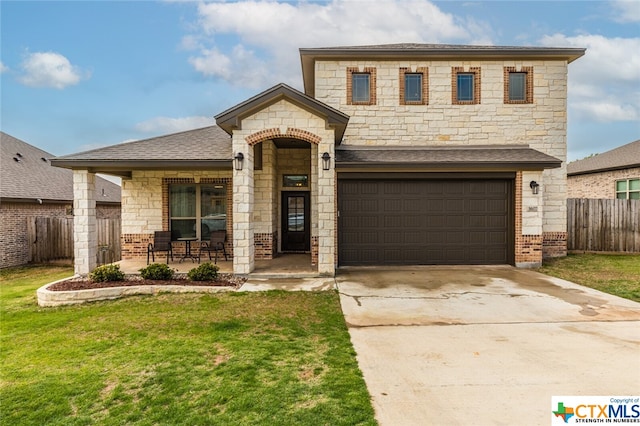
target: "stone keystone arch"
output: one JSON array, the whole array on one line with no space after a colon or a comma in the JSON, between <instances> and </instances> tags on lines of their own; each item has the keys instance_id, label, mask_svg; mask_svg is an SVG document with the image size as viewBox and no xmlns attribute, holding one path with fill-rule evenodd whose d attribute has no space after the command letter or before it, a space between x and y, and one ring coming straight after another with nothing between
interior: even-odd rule
<instances>
[{"instance_id":1,"label":"stone keystone arch","mask_svg":"<svg viewBox=\"0 0 640 426\"><path fill-rule=\"evenodd\" d=\"M279 138L292 138L301 140L318 145L322 140L322 138L311 132L296 128L288 128L284 135L279 128L271 128L259 131L248 136L245 139L249 146L253 146L264 141Z\"/></svg>"}]
</instances>

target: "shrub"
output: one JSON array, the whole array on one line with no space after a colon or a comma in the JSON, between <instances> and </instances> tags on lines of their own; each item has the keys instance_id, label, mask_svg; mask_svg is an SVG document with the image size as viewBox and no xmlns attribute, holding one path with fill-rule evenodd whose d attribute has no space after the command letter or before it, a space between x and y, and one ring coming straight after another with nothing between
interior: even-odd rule
<instances>
[{"instance_id":1,"label":"shrub","mask_svg":"<svg viewBox=\"0 0 640 426\"><path fill-rule=\"evenodd\" d=\"M125 274L120 269L119 265L113 264L109 264L98 267L91 272L90 277L91 281L97 282L118 281L123 281L125 278Z\"/></svg>"},{"instance_id":2,"label":"shrub","mask_svg":"<svg viewBox=\"0 0 640 426\"><path fill-rule=\"evenodd\" d=\"M218 273L219 267L209 262L205 262L197 267L190 270L187 275L190 280L197 281L212 281L216 280Z\"/></svg>"},{"instance_id":3,"label":"shrub","mask_svg":"<svg viewBox=\"0 0 640 426\"><path fill-rule=\"evenodd\" d=\"M155 280L167 280L172 278L174 274L174 270L173 270L166 264L156 263L152 263L146 267L139 270L142 278L146 279Z\"/></svg>"}]
</instances>

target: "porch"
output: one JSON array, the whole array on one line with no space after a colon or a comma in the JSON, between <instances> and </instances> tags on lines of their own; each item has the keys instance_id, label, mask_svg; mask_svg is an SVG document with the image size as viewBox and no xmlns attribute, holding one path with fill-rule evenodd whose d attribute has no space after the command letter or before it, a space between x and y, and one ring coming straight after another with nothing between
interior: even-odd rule
<instances>
[{"instance_id":1,"label":"porch","mask_svg":"<svg viewBox=\"0 0 640 426\"><path fill-rule=\"evenodd\" d=\"M311 254L288 254L280 255L271 260L255 260L255 270L248 276L259 278L305 278L318 277L319 274L316 267L311 265ZM116 262L125 274L139 274L139 270L147 266L146 259L130 259ZM179 273L186 273L190 270L198 266L197 261L186 259L181 261L178 256L174 256L174 261L170 260L168 265L173 269ZM226 260L218 258L217 264L220 273L233 273L233 259ZM156 258L156 263L166 263L166 255L159 254ZM201 262L209 261L207 257L202 257Z\"/></svg>"}]
</instances>

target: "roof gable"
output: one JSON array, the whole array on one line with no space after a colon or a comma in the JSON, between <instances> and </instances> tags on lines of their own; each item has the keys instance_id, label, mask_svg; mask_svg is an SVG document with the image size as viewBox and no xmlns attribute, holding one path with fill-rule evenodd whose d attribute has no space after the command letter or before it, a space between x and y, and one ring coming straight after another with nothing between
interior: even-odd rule
<instances>
[{"instance_id":1,"label":"roof gable","mask_svg":"<svg viewBox=\"0 0 640 426\"><path fill-rule=\"evenodd\" d=\"M231 135L234 129L241 128L242 119L251 115L283 99L318 116L323 118L327 123L327 125L335 129L335 143L339 145L344 134L349 118L349 116L336 109L329 106L285 84L281 83L215 116L216 123L229 134Z\"/></svg>"},{"instance_id":2,"label":"roof gable","mask_svg":"<svg viewBox=\"0 0 640 426\"><path fill-rule=\"evenodd\" d=\"M27 200L66 201L73 201L73 176L71 171L52 166L51 161L53 155L3 132L0 132L0 199ZM96 202L120 203L121 197L121 187L103 178L98 176L96 180Z\"/></svg>"},{"instance_id":3,"label":"roof gable","mask_svg":"<svg viewBox=\"0 0 640 426\"><path fill-rule=\"evenodd\" d=\"M637 140L609 151L580 160L572 162L567 165L567 175L576 175L623 169L629 168L640 167L640 140Z\"/></svg>"}]
</instances>

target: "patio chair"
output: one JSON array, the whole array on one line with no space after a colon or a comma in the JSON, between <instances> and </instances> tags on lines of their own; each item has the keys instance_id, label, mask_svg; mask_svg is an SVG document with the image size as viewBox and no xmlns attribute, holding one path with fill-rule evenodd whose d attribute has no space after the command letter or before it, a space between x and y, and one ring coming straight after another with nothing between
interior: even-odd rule
<instances>
[{"instance_id":1,"label":"patio chair","mask_svg":"<svg viewBox=\"0 0 640 426\"><path fill-rule=\"evenodd\" d=\"M227 255L225 247L226 237L226 231L222 230L223 231L212 231L210 235L210 240L208 241L201 242L200 249L198 255L198 263L200 263L200 259L203 251L207 251L210 261L211 259L211 253L213 250L215 258L214 263L217 263L217 257L218 251L222 251L226 262L227 258Z\"/></svg>"},{"instance_id":2,"label":"patio chair","mask_svg":"<svg viewBox=\"0 0 640 426\"><path fill-rule=\"evenodd\" d=\"M147 253L147 266L149 263L149 255L151 255L153 261L155 262L154 252L167 252L167 264L169 264L169 257L173 262L172 244L170 231L154 231L154 243L149 243Z\"/></svg>"}]
</instances>

